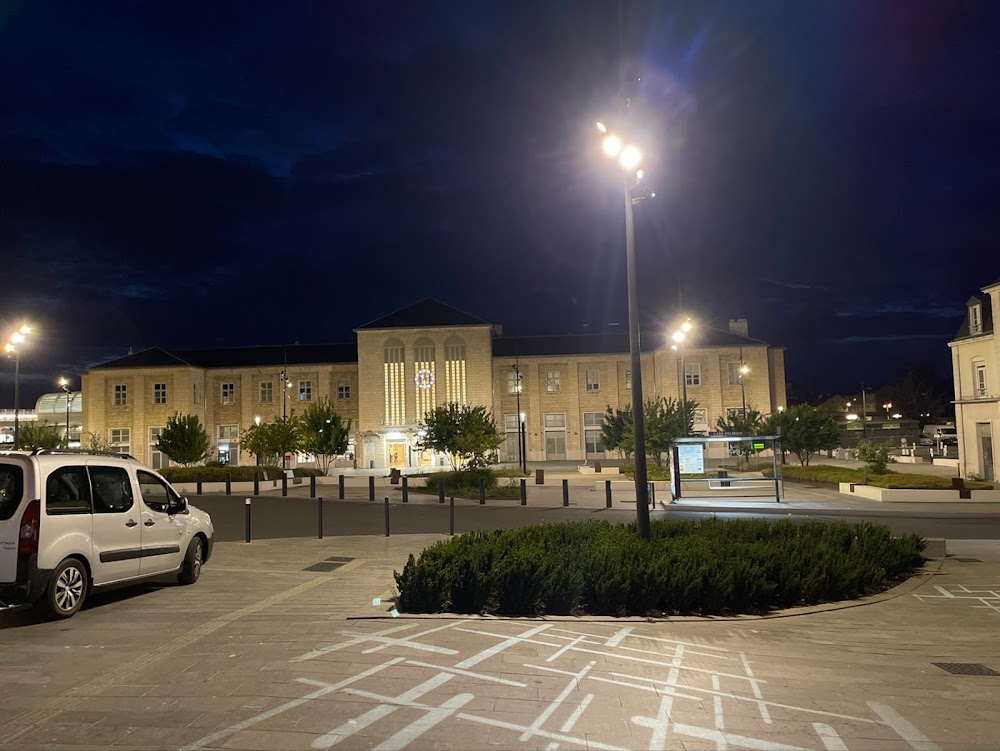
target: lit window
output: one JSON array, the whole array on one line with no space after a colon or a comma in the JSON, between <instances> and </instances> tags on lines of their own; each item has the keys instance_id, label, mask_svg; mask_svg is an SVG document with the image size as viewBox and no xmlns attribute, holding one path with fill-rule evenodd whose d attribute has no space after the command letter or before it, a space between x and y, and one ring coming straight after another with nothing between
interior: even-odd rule
<instances>
[{"instance_id":1,"label":"lit window","mask_svg":"<svg viewBox=\"0 0 1000 751\"><path fill-rule=\"evenodd\" d=\"M311 381L307 380L299 380L299 401L311 401L312 392L311 385Z\"/></svg>"},{"instance_id":2,"label":"lit window","mask_svg":"<svg viewBox=\"0 0 1000 751\"><path fill-rule=\"evenodd\" d=\"M600 373L598 369L588 369L586 372L586 392L596 392L600 391Z\"/></svg>"},{"instance_id":3,"label":"lit window","mask_svg":"<svg viewBox=\"0 0 1000 751\"><path fill-rule=\"evenodd\" d=\"M546 387L548 392L560 392L561 388L560 381L560 370L552 370L547 372L546 377Z\"/></svg>"},{"instance_id":4,"label":"lit window","mask_svg":"<svg viewBox=\"0 0 1000 751\"><path fill-rule=\"evenodd\" d=\"M163 405L167 403L167 384L163 383L157 383L153 385L153 404L158 405Z\"/></svg>"},{"instance_id":5,"label":"lit window","mask_svg":"<svg viewBox=\"0 0 1000 751\"><path fill-rule=\"evenodd\" d=\"M273 381L259 382L259 401L262 403L273 403Z\"/></svg>"},{"instance_id":6,"label":"lit window","mask_svg":"<svg viewBox=\"0 0 1000 751\"><path fill-rule=\"evenodd\" d=\"M119 384L114 386L114 400L113 402L114 406L118 406L122 407L127 406L127 386Z\"/></svg>"},{"instance_id":7,"label":"lit window","mask_svg":"<svg viewBox=\"0 0 1000 751\"><path fill-rule=\"evenodd\" d=\"M235 403L235 383L223 383L221 386L221 404L228 405Z\"/></svg>"},{"instance_id":8,"label":"lit window","mask_svg":"<svg viewBox=\"0 0 1000 751\"><path fill-rule=\"evenodd\" d=\"M685 363L685 381L687 386L696 386L700 385L700 363Z\"/></svg>"},{"instance_id":9,"label":"lit window","mask_svg":"<svg viewBox=\"0 0 1000 751\"><path fill-rule=\"evenodd\" d=\"M351 390L350 381L345 379L341 379L338 381L337 398L343 400L347 400L351 398Z\"/></svg>"}]
</instances>

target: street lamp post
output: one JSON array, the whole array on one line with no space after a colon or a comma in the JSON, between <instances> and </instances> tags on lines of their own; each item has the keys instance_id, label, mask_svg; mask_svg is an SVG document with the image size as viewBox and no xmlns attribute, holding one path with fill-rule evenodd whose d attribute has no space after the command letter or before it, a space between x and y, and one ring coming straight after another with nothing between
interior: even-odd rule
<instances>
[{"instance_id":1,"label":"street lamp post","mask_svg":"<svg viewBox=\"0 0 1000 751\"><path fill-rule=\"evenodd\" d=\"M519 469L525 474L527 473L526 466L526 451L524 429L524 415L521 411L520 402L520 396L522 388L522 375L519 369L519 361L516 356L514 365L512 366L516 374L515 390L517 403L518 425L518 461Z\"/></svg>"},{"instance_id":2,"label":"street lamp post","mask_svg":"<svg viewBox=\"0 0 1000 751\"><path fill-rule=\"evenodd\" d=\"M636 496L637 524L640 536L648 539L650 535L649 494L647 478L646 450L641 371L641 358L638 313L637 282L635 253L633 205L645 196L633 196L633 175L637 186L643 177L643 170L638 169L643 156L637 146L623 143L621 137L608 131L602 123L597 123L598 130L606 135L601 146L606 156L617 159L624 172L623 179L625 215L625 232L629 326L629 340L632 375L632 405L635 452L634 480Z\"/></svg>"},{"instance_id":3,"label":"street lamp post","mask_svg":"<svg viewBox=\"0 0 1000 751\"><path fill-rule=\"evenodd\" d=\"M9 340L5 347L5 352L9 355L13 355L15 362L14 397L14 450L18 450L20 437L19 432L19 366L20 362L19 351L19 345L25 341L25 337L31 332L31 327L24 323L16 332L12 333Z\"/></svg>"},{"instance_id":4,"label":"street lamp post","mask_svg":"<svg viewBox=\"0 0 1000 751\"><path fill-rule=\"evenodd\" d=\"M749 372L749 368L744 361L742 347L742 341L740 344L740 363L738 379L739 385L741 386L742 406L742 413L744 424L744 429L746 428L747 420L747 412L744 377Z\"/></svg>"},{"instance_id":5,"label":"street lamp post","mask_svg":"<svg viewBox=\"0 0 1000 751\"><path fill-rule=\"evenodd\" d=\"M287 405L288 391L292 385L287 376L286 370L282 369L280 373L282 400L282 416L283 428L287 429L286 423L287 421ZM287 466L287 450L282 446L282 471L286 470Z\"/></svg>"},{"instance_id":6,"label":"street lamp post","mask_svg":"<svg viewBox=\"0 0 1000 751\"><path fill-rule=\"evenodd\" d=\"M66 410L65 433L66 448L69 448L70 440L70 405L72 396L72 392L69 385L69 381L66 377L61 377L58 383L66 395Z\"/></svg>"},{"instance_id":7,"label":"street lamp post","mask_svg":"<svg viewBox=\"0 0 1000 751\"><path fill-rule=\"evenodd\" d=\"M682 387L682 404L683 436L687 438L688 432L688 423L687 382L684 344L687 334L694 327L689 318L681 324L679 330L673 333L672 338L675 343L672 348L679 351L680 359L680 368Z\"/></svg>"}]
</instances>

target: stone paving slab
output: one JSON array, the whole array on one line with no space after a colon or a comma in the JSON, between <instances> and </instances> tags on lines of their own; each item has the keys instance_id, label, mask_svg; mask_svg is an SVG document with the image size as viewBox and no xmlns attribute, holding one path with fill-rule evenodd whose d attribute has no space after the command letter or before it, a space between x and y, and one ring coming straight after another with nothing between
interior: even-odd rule
<instances>
[{"instance_id":1,"label":"stone paving slab","mask_svg":"<svg viewBox=\"0 0 1000 751\"><path fill-rule=\"evenodd\" d=\"M393 572L440 535L221 543L194 587L180 587L166 581L97 596L80 614L66 622L40 622L27 612L0 614L0 749L420 749L424 748L627 749L995 749L1000 730L1000 677L953 675L932 663L982 663L1000 672L1000 545L984 541L948 544L952 555L926 574L859 607L802 609L789 617L717 619L619 619L393 618L371 598L389 599ZM304 570L333 554L355 559L328 574Z\"/></svg>"}]
</instances>

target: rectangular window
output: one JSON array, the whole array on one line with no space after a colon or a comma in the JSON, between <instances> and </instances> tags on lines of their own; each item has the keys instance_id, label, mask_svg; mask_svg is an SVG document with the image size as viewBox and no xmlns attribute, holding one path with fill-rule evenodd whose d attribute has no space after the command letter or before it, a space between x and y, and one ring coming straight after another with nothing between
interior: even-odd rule
<instances>
[{"instance_id":1,"label":"rectangular window","mask_svg":"<svg viewBox=\"0 0 1000 751\"><path fill-rule=\"evenodd\" d=\"M519 422L517 414L505 414L505 431L517 431L519 428Z\"/></svg>"},{"instance_id":2,"label":"rectangular window","mask_svg":"<svg viewBox=\"0 0 1000 751\"><path fill-rule=\"evenodd\" d=\"M731 361L727 363L727 379L728 385L740 385L740 369L741 363L738 361Z\"/></svg>"},{"instance_id":3,"label":"rectangular window","mask_svg":"<svg viewBox=\"0 0 1000 751\"><path fill-rule=\"evenodd\" d=\"M743 407L728 407L726 409L727 417L731 418L738 417L742 416L743 412Z\"/></svg>"},{"instance_id":4,"label":"rectangular window","mask_svg":"<svg viewBox=\"0 0 1000 751\"><path fill-rule=\"evenodd\" d=\"M626 369L624 373L625 387L626 390L631 390L632 386L632 373L630 369Z\"/></svg>"},{"instance_id":5,"label":"rectangular window","mask_svg":"<svg viewBox=\"0 0 1000 751\"><path fill-rule=\"evenodd\" d=\"M604 414L600 412L588 412L583 414L583 419L585 442L585 450L587 455L594 454L603 453L605 449L602 442L602 434L601 427L603 424Z\"/></svg>"},{"instance_id":6,"label":"rectangular window","mask_svg":"<svg viewBox=\"0 0 1000 751\"><path fill-rule=\"evenodd\" d=\"M226 405L230 405L235 403L235 383L223 383L221 386L221 404Z\"/></svg>"},{"instance_id":7,"label":"rectangular window","mask_svg":"<svg viewBox=\"0 0 1000 751\"><path fill-rule=\"evenodd\" d=\"M163 405L167 403L167 384L163 383L153 384L153 405Z\"/></svg>"},{"instance_id":8,"label":"rectangular window","mask_svg":"<svg viewBox=\"0 0 1000 751\"><path fill-rule=\"evenodd\" d=\"M224 464L231 465L236 465L238 458L238 442L239 429L237 425L220 425L218 428L218 460Z\"/></svg>"},{"instance_id":9,"label":"rectangular window","mask_svg":"<svg viewBox=\"0 0 1000 751\"><path fill-rule=\"evenodd\" d=\"M337 398L341 400L349 400L351 397L351 388L350 381L346 379L338 379L337 394Z\"/></svg>"},{"instance_id":10,"label":"rectangular window","mask_svg":"<svg viewBox=\"0 0 1000 751\"><path fill-rule=\"evenodd\" d=\"M514 394L519 393L519 386L521 379L521 374L516 371L507 372L507 394Z\"/></svg>"},{"instance_id":11,"label":"rectangular window","mask_svg":"<svg viewBox=\"0 0 1000 751\"><path fill-rule=\"evenodd\" d=\"M127 406L127 385L119 384L114 385L114 396L113 405L117 407L122 407Z\"/></svg>"},{"instance_id":12,"label":"rectangular window","mask_svg":"<svg viewBox=\"0 0 1000 751\"><path fill-rule=\"evenodd\" d=\"M706 408L696 408L692 410L693 425L706 425L708 421Z\"/></svg>"},{"instance_id":13,"label":"rectangular window","mask_svg":"<svg viewBox=\"0 0 1000 751\"><path fill-rule=\"evenodd\" d=\"M163 429L162 427L150 427L149 432L150 456L150 466L154 469L161 469L167 467L169 462L166 456L156 448Z\"/></svg>"},{"instance_id":14,"label":"rectangular window","mask_svg":"<svg viewBox=\"0 0 1000 751\"><path fill-rule=\"evenodd\" d=\"M220 425L218 427L219 439L227 441L235 441L238 439L239 429L237 425Z\"/></svg>"},{"instance_id":15,"label":"rectangular window","mask_svg":"<svg viewBox=\"0 0 1000 751\"><path fill-rule=\"evenodd\" d=\"M194 382L193 387L193 404L200 404L201 402L200 394L199 389L199 384Z\"/></svg>"},{"instance_id":16,"label":"rectangular window","mask_svg":"<svg viewBox=\"0 0 1000 751\"><path fill-rule=\"evenodd\" d=\"M974 383L975 385L975 394L976 398L985 398L988 396L987 379L987 375L985 362L974 363L975 373Z\"/></svg>"},{"instance_id":17,"label":"rectangular window","mask_svg":"<svg viewBox=\"0 0 1000 751\"><path fill-rule=\"evenodd\" d=\"M311 401L312 396L311 381L309 380L300 380L298 388L299 401Z\"/></svg>"},{"instance_id":18,"label":"rectangular window","mask_svg":"<svg viewBox=\"0 0 1000 751\"><path fill-rule=\"evenodd\" d=\"M598 369L588 369L586 372L586 392L596 392L600 391L600 373Z\"/></svg>"},{"instance_id":19,"label":"rectangular window","mask_svg":"<svg viewBox=\"0 0 1000 751\"><path fill-rule=\"evenodd\" d=\"M273 403L273 382L269 381L263 382L263 381L259 383L259 401L262 403Z\"/></svg>"},{"instance_id":20,"label":"rectangular window","mask_svg":"<svg viewBox=\"0 0 1000 751\"><path fill-rule=\"evenodd\" d=\"M982 333L981 305L974 305L969 308L969 334L977 334Z\"/></svg>"},{"instance_id":21,"label":"rectangular window","mask_svg":"<svg viewBox=\"0 0 1000 751\"><path fill-rule=\"evenodd\" d=\"M130 428L110 429L110 442L112 450L117 453L130 453Z\"/></svg>"},{"instance_id":22,"label":"rectangular window","mask_svg":"<svg viewBox=\"0 0 1000 751\"><path fill-rule=\"evenodd\" d=\"M701 384L700 373L700 363L685 363L684 369L685 371L685 381L687 386L697 386Z\"/></svg>"},{"instance_id":23,"label":"rectangular window","mask_svg":"<svg viewBox=\"0 0 1000 751\"><path fill-rule=\"evenodd\" d=\"M82 466L64 466L56 469L48 475L46 480L45 507L46 515L88 514L91 512L90 482L86 467Z\"/></svg>"},{"instance_id":24,"label":"rectangular window","mask_svg":"<svg viewBox=\"0 0 1000 751\"><path fill-rule=\"evenodd\" d=\"M565 413L546 413L544 416L544 424L545 428L565 428L566 424Z\"/></svg>"},{"instance_id":25,"label":"rectangular window","mask_svg":"<svg viewBox=\"0 0 1000 751\"><path fill-rule=\"evenodd\" d=\"M561 388L560 377L560 370L551 370L546 373L546 388L548 392L553 393L560 392Z\"/></svg>"}]
</instances>

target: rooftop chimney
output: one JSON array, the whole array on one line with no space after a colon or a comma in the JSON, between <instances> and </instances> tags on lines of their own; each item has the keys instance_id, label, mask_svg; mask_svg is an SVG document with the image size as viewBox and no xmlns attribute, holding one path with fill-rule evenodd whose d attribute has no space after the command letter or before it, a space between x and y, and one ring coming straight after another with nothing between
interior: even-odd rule
<instances>
[{"instance_id":1,"label":"rooftop chimney","mask_svg":"<svg viewBox=\"0 0 1000 751\"><path fill-rule=\"evenodd\" d=\"M749 337L748 330L748 323L747 319L729 319L728 326L729 330L732 334L745 337Z\"/></svg>"}]
</instances>

